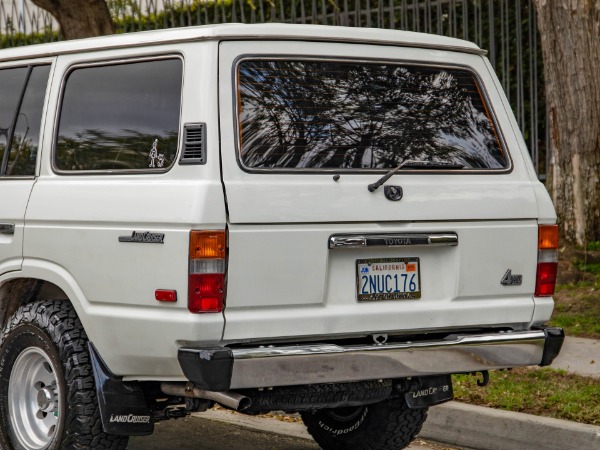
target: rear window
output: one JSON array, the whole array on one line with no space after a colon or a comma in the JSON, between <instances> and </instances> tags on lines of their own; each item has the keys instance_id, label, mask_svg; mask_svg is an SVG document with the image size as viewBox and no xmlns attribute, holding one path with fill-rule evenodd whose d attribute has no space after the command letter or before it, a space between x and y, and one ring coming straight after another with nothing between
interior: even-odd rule
<instances>
[{"instance_id":1,"label":"rear window","mask_svg":"<svg viewBox=\"0 0 600 450\"><path fill-rule=\"evenodd\" d=\"M238 63L238 107L240 158L242 165L250 169L270 169L303 170L309 169L366 170L389 169L409 160L458 164L466 169L502 170L508 167L509 161L503 150L493 122L475 76L471 71L460 68L436 67L402 64L337 61L245 59Z\"/></svg>"}]
</instances>

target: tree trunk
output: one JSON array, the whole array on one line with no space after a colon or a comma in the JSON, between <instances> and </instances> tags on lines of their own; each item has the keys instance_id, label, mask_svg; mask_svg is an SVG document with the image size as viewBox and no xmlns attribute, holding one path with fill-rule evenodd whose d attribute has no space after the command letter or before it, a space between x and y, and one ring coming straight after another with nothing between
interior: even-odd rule
<instances>
[{"instance_id":1,"label":"tree trunk","mask_svg":"<svg viewBox=\"0 0 600 450\"><path fill-rule=\"evenodd\" d=\"M74 39L104 35L114 33L115 29L105 0L32 0L34 4L48 11L56 18L60 25L62 34L65 39Z\"/></svg>"},{"instance_id":2,"label":"tree trunk","mask_svg":"<svg viewBox=\"0 0 600 450\"><path fill-rule=\"evenodd\" d=\"M550 146L550 161L548 187L558 213L561 232L567 242L585 246L590 241L600 240L600 65L600 0L533 0L537 13L544 63L546 101L549 114Z\"/></svg>"}]
</instances>

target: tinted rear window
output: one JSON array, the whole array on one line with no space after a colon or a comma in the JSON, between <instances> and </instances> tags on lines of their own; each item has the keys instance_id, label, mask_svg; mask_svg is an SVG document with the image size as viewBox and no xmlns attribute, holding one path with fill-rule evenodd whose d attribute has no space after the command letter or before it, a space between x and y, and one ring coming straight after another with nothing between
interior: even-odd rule
<instances>
[{"instance_id":1,"label":"tinted rear window","mask_svg":"<svg viewBox=\"0 0 600 450\"><path fill-rule=\"evenodd\" d=\"M463 165L467 169L504 169L509 165L475 77L469 70L400 64L333 61L248 59L238 64L238 111L240 126L240 160L248 168L301 169L388 169L408 160L443 162Z\"/></svg>"}]
</instances>

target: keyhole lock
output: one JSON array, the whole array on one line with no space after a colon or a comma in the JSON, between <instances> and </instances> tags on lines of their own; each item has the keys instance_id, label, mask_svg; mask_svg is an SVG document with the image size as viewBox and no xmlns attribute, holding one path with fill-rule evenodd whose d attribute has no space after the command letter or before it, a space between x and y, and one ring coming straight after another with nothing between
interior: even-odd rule
<instances>
[{"instance_id":1,"label":"keyhole lock","mask_svg":"<svg viewBox=\"0 0 600 450\"><path fill-rule=\"evenodd\" d=\"M397 186L391 185L389 186L384 186L384 194L387 199L393 201L398 201L402 199L403 195L403 190L401 186Z\"/></svg>"}]
</instances>

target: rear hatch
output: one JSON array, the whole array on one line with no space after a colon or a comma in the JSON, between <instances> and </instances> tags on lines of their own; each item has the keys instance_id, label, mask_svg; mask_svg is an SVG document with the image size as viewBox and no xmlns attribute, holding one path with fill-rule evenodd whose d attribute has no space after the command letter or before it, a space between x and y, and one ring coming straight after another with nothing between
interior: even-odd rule
<instances>
[{"instance_id":1,"label":"rear hatch","mask_svg":"<svg viewBox=\"0 0 600 450\"><path fill-rule=\"evenodd\" d=\"M413 333L425 330L481 328L493 326L524 327L532 320L537 251L537 203L509 117L495 79L479 55L438 50L355 44L232 41L220 43L219 82L222 168L229 215L229 255L224 337L226 341L268 340L376 333ZM380 188L372 185L403 163ZM502 283L520 275L522 283Z\"/></svg>"}]
</instances>

